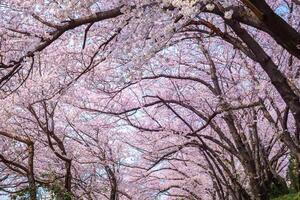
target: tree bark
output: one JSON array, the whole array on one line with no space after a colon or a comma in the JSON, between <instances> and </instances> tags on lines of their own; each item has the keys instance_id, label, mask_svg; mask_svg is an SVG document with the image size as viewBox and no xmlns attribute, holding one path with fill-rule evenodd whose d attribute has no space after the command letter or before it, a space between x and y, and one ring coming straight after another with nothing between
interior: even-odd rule
<instances>
[{"instance_id":1,"label":"tree bark","mask_svg":"<svg viewBox=\"0 0 300 200\"><path fill-rule=\"evenodd\" d=\"M117 180L114 173L109 166L105 166L105 169L108 175L110 183L111 188L110 195L110 200L116 200L120 199L118 197Z\"/></svg>"},{"instance_id":2,"label":"tree bark","mask_svg":"<svg viewBox=\"0 0 300 200\"><path fill-rule=\"evenodd\" d=\"M35 179L34 174L34 165L33 161L34 157L34 146L32 142L29 144L28 145L28 151L29 155L28 162L28 173L29 189L30 200L36 200L36 195L37 195Z\"/></svg>"},{"instance_id":3,"label":"tree bark","mask_svg":"<svg viewBox=\"0 0 300 200\"><path fill-rule=\"evenodd\" d=\"M266 32L280 45L285 49L292 55L300 59L300 33L298 32L290 25L273 11L265 1L266 0L243 0L243 1L245 5L247 1L248 6L247 7L253 11L255 13L256 13L253 9L253 8L258 10L261 14L261 16L257 16L260 20L267 31Z\"/></svg>"}]
</instances>

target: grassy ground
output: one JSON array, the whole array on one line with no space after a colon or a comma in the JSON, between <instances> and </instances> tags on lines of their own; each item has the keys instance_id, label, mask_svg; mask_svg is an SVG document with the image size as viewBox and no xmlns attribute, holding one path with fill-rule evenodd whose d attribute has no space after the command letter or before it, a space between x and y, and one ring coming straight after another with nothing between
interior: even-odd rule
<instances>
[{"instance_id":1,"label":"grassy ground","mask_svg":"<svg viewBox=\"0 0 300 200\"><path fill-rule=\"evenodd\" d=\"M290 194L275 198L276 199L271 199L274 200L300 200L300 193L296 193L298 194Z\"/></svg>"}]
</instances>

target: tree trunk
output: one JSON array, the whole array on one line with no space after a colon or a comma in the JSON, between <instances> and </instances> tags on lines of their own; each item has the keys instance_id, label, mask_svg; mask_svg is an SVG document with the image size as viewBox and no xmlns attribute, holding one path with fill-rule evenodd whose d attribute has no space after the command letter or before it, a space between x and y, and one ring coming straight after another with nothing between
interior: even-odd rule
<instances>
[{"instance_id":1,"label":"tree trunk","mask_svg":"<svg viewBox=\"0 0 300 200\"><path fill-rule=\"evenodd\" d=\"M29 188L29 192L30 200L36 200L36 187L34 173L34 165L33 161L34 157L34 147L33 143L29 143L31 144L28 144L28 152L29 156L28 161L28 175Z\"/></svg>"},{"instance_id":2,"label":"tree trunk","mask_svg":"<svg viewBox=\"0 0 300 200\"><path fill-rule=\"evenodd\" d=\"M274 12L265 1L266 0L249 0L250 4L251 4L257 9L261 12L261 20L264 25L268 30L268 32L273 39L280 45L284 48L292 55L300 59L300 33L298 32L283 19ZM248 1L248 0L244 0L244 1Z\"/></svg>"},{"instance_id":3,"label":"tree trunk","mask_svg":"<svg viewBox=\"0 0 300 200\"><path fill-rule=\"evenodd\" d=\"M118 197L117 184L117 180L114 173L110 168L109 166L105 166L105 169L108 175L110 183L111 188L110 195L110 200L116 200L120 199Z\"/></svg>"}]
</instances>

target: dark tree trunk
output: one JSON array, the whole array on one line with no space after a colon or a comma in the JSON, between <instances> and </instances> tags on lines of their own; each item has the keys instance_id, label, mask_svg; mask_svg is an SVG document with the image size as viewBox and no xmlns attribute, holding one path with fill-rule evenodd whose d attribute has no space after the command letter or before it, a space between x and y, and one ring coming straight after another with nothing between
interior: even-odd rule
<instances>
[{"instance_id":1,"label":"dark tree trunk","mask_svg":"<svg viewBox=\"0 0 300 200\"><path fill-rule=\"evenodd\" d=\"M243 2L249 2L248 4L252 5L253 7L259 11L261 16L258 16L262 22L264 27L272 38L292 55L300 59L300 33L298 32L284 20L273 11L265 1L266 0L243 0Z\"/></svg>"},{"instance_id":2,"label":"dark tree trunk","mask_svg":"<svg viewBox=\"0 0 300 200\"><path fill-rule=\"evenodd\" d=\"M117 184L117 180L114 173L109 166L105 166L105 169L108 175L110 183L111 188L110 195L110 200L117 200L119 199L118 196Z\"/></svg>"},{"instance_id":3,"label":"dark tree trunk","mask_svg":"<svg viewBox=\"0 0 300 200\"><path fill-rule=\"evenodd\" d=\"M34 165L33 161L34 157L34 147L33 143L29 143L31 144L28 144L28 151L29 155L28 162L28 176L29 188L29 192L30 200L36 200L36 186L34 174Z\"/></svg>"}]
</instances>

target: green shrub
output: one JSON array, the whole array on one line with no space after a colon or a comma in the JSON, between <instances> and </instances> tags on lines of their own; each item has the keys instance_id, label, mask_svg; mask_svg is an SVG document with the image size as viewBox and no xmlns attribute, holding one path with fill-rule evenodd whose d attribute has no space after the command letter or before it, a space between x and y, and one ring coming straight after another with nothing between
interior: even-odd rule
<instances>
[{"instance_id":1,"label":"green shrub","mask_svg":"<svg viewBox=\"0 0 300 200\"><path fill-rule=\"evenodd\" d=\"M276 199L271 199L274 200L300 200L300 193L296 193L298 194L290 194L275 198Z\"/></svg>"}]
</instances>

